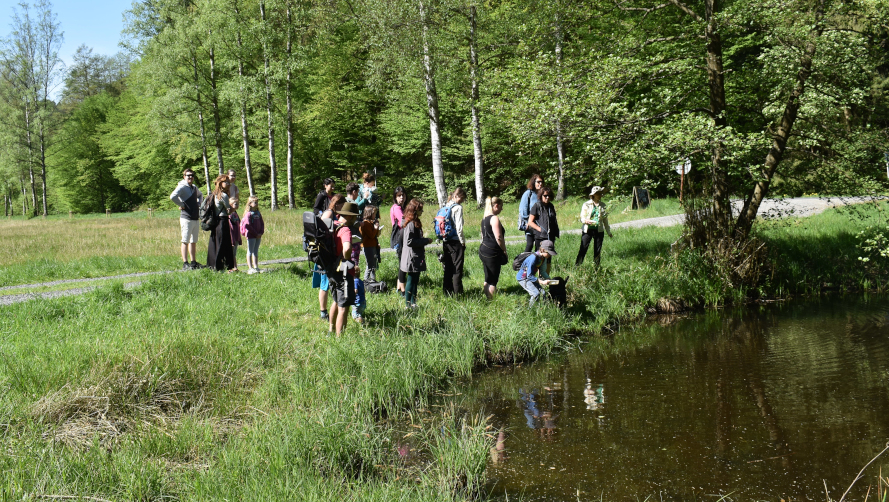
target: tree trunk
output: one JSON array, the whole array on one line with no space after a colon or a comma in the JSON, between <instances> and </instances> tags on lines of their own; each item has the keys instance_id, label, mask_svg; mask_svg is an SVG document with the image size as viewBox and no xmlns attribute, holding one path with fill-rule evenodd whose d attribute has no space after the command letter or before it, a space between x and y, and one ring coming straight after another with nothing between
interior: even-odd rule
<instances>
[{"instance_id":1,"label":"tree trunk","mask_svg":"<svg viewBox=\"0 0 889 502\"><path fill-rule=\"evenodd\" d=\"M434 64L430 50L428 31L428 23L423 0L419 0L419 7L423 37L424 71L424 79L430 124L432 159L433 175L439 206L443 206L447 200L447 194L444 182L440 133L439 128L439 107L434 72Z\"/></svg>"},{"instance_id":2,"label":"tree trunk","mask_svg":"<svg viewBox=\"0 0 889 502\"><path fill-rule=\"evenodd\" d=\"M716 18L719 6L716 0L705 0L705 7L706 11L707 69L710 109L713 125L718 137L719 131L727 125L725 91L721 37L719 33ZM731 219L731 207L729 197L726 173L722 165L722 160L724 153L724 146L720 141L714 145L711 157L711 181L713 189L713 210L717 225L723 236L729 232L729 223Z\"/></svg>"},{"instance_id":3,"label":"tree trunk","mask_svg":"<svg viewBox=\"0 0 889 502\"><path fill-rule=\"evenodd\" d=\"M293 36L292 17L292 12L289 4L286 12L287 20L287 31L286 52L287 58L286 87L285 91L286 95L286 123L287 145L286 172L287 170L287 187L288 209L295 209L295 204L293 170L294 150L293 119L292 88L291 86L292 76L292 40Z\"/></svg>"},{"instance_id":4,"label":"tree trunk","mask_svg":"<svg viewBox=\"0 0 889 502\"><path fill-rule=\"evenodd\" d=\"M236 37L236 41L238 49L238 65L240 105L241 132L244 155L245 173L247 179L249 192L251 196L255 196L255 192L252 177L252 165L250 153L249 135L248 124L246 116L246 104L247 100L246 91L243 86L244 72L241 31L237 30ZM239 17L239 9L235 3L234 8L237 17Z\"/></svg>"},{"instance_id":5,"label":"tree trunk","mask_svg":"<svg viewBox=\"0 0 889 502\"><path fill-rule=\"evenodd\" d=\"M194 72L194 85L196 93L201 142L203 167L206 180L207 192L209 194L211 190L208 159L205 132L202 103L199 87L198 73L197 69L196 56L192 54L192 60Z\"/></svg>"},{"instance_id":6,"label":"tree trunk","mask_svg":"<svg viewBox=\"0 0 889 502\"><path fill-rule=\"evenodd\" d=\"M218 100L217 83L215 73L215 53L212 44L209 49L210 72L211 98L211 105L213 113L214 123L214 136L219 176L225 173L222 148L221 129L221 124ZM207 34L212 36L212 30Z\"/></svg>"},{"instance_id":7,"label":"tree trunk","mask_svg":"<svg viewBox=\"0 0 889 502\"><path fill-rule=\"evenodd\" d=\"M476 5L470 5L470 65L471 87L471 113L475 171L476 202L478 207L483 207L485 198L484 187L484 170L478 106L479 100L478 65L478 61L476 47Z\"/></svg>"},{"instance_id":8,"label":"tree trunk","mask_svg":"<svg viewBox=\"0 0 889 502\"><path fill-rule=\"evenodd\" d=\"M41 121L39 133L40 162L41 172L42 194L42 209L44 218L48 215L47 196L47 181L45 143L44 131L42 122Z\"/></svg>"},{"instance_id":9,"label":"tree trunk","mask_svg":"<svg viewBox=\"0 0 889 502\"><path fill-rule=\"evenodd\" d=\"M556 200L564 200L565 196L564 171L564 148L561 129L561 121L558 117L556 120L556 134L558 161L558 185L556 195ZM557 11L555 19L556 31L556 41L555 48L557 69L561 68L562 54L562 35Z\"/></svg>"},{"instance_id":10,"label":"tree trunk","mask_svg":"<svg viewBox=\"0 0 889 502\"><path fill-rule=\"evenodd\" d=\"M782 160L791 131L799 112L801 98L805 90L805 85L812 72L812 65L817 46L815 42L823 34L824 0L821 0L817 6L815 27L811 30L809 40L802 55L794 89L788 98L779 126L773 137L773 141L761 172L762 179L756 183L746 201L737 221L735 230L737 238L746 238L749 234L763 199L767 196L770 184L778 166Z\"/></svg>"},{"instance_id":11,"label":"tree trunk","mask_svg":"<svg viewBox=\"0 0 889 502\"><path fill-rule=\"evenodd\" d=\"M37 216L37 203L34 168L33 164L34 162L34 149L31 129L32 125L31 118L32 120L31 112L27 103L26 104L25 109L26 131L26 139L28 147L28 169L31 193L33 215Z\"/></svg>"},{"instance_id":12,"label":"tree trunk","mask_svg":"<svg viewBox=\"0 0 889 502\"><path fill-rule=\"evenodd\" d=\"M265 7L264 2L260 1L260 12L263 31L262 35L263 39L264 78L268 126L268 142L269 148L271 203L270 209L274 211L278 209L277 200L277 171L275 157L275 148L274 129L271 88L269 70L269 59L267 37Z\"/></svg>"}]
</instances>

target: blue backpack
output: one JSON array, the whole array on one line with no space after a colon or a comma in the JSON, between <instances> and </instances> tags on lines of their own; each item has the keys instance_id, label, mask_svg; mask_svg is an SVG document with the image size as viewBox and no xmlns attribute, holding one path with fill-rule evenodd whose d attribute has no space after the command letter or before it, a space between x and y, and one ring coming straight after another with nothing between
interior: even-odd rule
<instances>
[{"instance_id":1,"label":"blue backpack","mask_svg":"<svg viewBox=\"0 0 889 502\"><path fill-rule=\"evenodd\" d=\"M435 216L434 225L436 237L443 240L458 240L459 238L456 231L452 215L452 211L453 205L448 204L440 209Z\"/></svg>"}]
</instances>

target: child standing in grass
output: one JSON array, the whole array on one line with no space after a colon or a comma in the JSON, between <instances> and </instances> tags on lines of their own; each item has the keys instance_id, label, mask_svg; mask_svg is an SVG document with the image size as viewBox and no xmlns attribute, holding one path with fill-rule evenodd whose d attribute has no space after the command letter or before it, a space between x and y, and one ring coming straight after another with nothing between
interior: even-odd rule
<instances>
[{"instance_id":1,"label":"child standing in grass","mask_svg":"<svg viewBox=\"0 0 889 502\"><path fill-rule=\"evenodd\" d=\"M238 248L242 243L240 228L240 219L237 213L239 207L239 203L238 199L231 199L230 203L231 207L231 213L229 218L230 226L230 233L232 242L234 265L233 271L238 271L237 264L237 252ZM232 172L230 170L230 178Z\"/></svg>"},{"instance_id":2,"label":"child standing in grass","mask_svg":"<svg viewBox=\"0 0 889 502\"><path fill-rule=\"evenodd\" d=\"M363 241L362 245L364 249L366 265L364 276L364 282L376 282L376 272L380 259L380 250L378 239L382 228L379 223L379 211L377 206L369 205L364 208L363 219L359 229Z\"/></svg>"},{"instance_id":3,"label":"child standing in grass","mask_svg":"<svg viewBox=\"0 0 889 502\"><path fill-rule=\"evenodd\" d=\"M248 245L247 255L248 269L248 274L254 274L259 272L258 265L258 251L264 230L264 223L258 207L258 200L256 196L250 196L248 200L246 209L241 221L241 234L247 237Z\"/></svg>"}]
</instances>

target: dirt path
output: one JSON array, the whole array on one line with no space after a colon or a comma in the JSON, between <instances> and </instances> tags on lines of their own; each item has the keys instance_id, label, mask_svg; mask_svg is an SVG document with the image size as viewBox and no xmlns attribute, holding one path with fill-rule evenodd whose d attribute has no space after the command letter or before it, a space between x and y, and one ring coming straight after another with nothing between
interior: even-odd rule
<instances>
[{"instance_id":1,"label":"dirt path","mask_svg":"<svg viewBox=\"0 0 889 502\"><path fill-rule=\"evenodd\" d=\"M767 219L790 217L808 217L832 208L872 201L872 198L862 197L836 197L832 198L813 198L765 199L757 217ZM178 272L180 271L160 271L156 272L145 272L93 278L60 280L41 283L0 287L0 306L39 298L46 299L81 294L96 289L92 286L39 293L27 293L3 295L2 291L30 288L51 287L66 284L87 284L99 281L143 277ZM675 215L624 222L611 225L611 229L638 228L649 226L665 227L679 225L684 222L684 214ZM307 257L295 257L260 262L261 267L307 261ZM525 243L524 237L513 236L506 240L507 244ZM735 212L739 212L743 202L734 200L732 204ZM580 234L581 228L565 230L564 234ZM141 281L125 282L125 287L129 288L137 286ZM380 250L385 253L395 252L390 247ZM478 243L481 239L471 239L467 243ZM442 247L434 244L428 247L433 249Z\"/></svg>"}]
</instances>

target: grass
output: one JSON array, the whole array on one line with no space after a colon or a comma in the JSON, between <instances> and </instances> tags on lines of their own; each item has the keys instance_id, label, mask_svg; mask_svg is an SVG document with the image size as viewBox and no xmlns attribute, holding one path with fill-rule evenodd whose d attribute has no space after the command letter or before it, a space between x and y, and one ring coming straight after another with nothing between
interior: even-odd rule
<instances>
[{"instance_id":1,"label":"grass","mask_svg":"<svg viewBox=\"0 0 889 502\"><path fill-rule=\"evenodd\" d=\"M75 496L114 500L282 500L462 500L478 496L493 439L482 416L468 416L452 408L430 414L428 397L488 365L543 358L566 349L577 334L593 335L588 351L628 342L606 336L616 324L633 322L664 297L695 305L719 305L740 295L712 278L691 253L674 258L668 250L681 228L623 229L606 241L601 269L572 266L580 236L560 238L554 266L558 275L570 275L570 306L564 313L548 304L527 311L527 299L508 267L502 272L499 296L489 304L481 295L482 270L473 244L467 249L465 295L457 300L440 294L441 268L432 260L420 283L420 311L408 314L396 293L371 296L364 326L351 322L342 337L329 337L317 311L317 292L311 289L307 264L294 264L272 273L248 276L199 271L147 277L133 290L114 282L86 295L10 305L0 309L0 464L0 500ZM876 261L867 269L857 261L856 232L880 221L884 205L859 208L855 214L835 210L806 219L764 224L758 230L780 265L762 286L761 294L816 292L826 282L848 290L868 284L884 288L888 264ZM384 255L380 276L391 284L395 274L394 256Z\"/></svg>"},{"instance_id":2,"label":"grass","mask_svg":"<svg viewBox=\"0 0 889 502\"><path fill-rule=\"evenodd\" d=\"M17 217L0 220L0 287L66 279L98 277L148 271L173 270L181 266L179 255L179 211L162 211L149 218L146 212L106 215L90 215L73 217L59 216L26 219ZM264 212L266 230L260 252L261 261L302 256L302 209L291 211ZM654 200L649 209L620 213L627 203L620 200L612 204L610 223L675 214L681 211L675 199ZM574 198L556 204L562 228L580 227L577 221L583 200ZM466 238L478 239L483 211L466 207ZM522 236L515 226L519 205L513 204L504 209L503 222L509 236ZM201 232L197 248L198 262L205 263L208 232ZM381 220L385 226L380 245L389 246L389 207L385 206ZM246 263L246 246L240 246L238 253L238 263Z\"/></svg>"}]
</instances>

